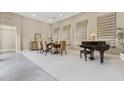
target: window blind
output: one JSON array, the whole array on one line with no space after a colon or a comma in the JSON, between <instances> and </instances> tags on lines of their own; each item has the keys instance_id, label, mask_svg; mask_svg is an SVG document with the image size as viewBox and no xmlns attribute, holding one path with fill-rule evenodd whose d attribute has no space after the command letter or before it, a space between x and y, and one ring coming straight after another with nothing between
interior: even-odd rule
<instances>
[{"instance_id":1,"label":"window blind","mask_svg":"<svg viewBox=\"0 0 124 93\"><path fill-rule=\"evenodd\" d=\"M116 13L111 13L97 17L97 36L98 40L104 40L108 42L111 46L115 46L116 44L115 45L116 33Z\"/></svg>"},{"instance_id":2,"label":"window blind","mask_svg":"<svg viewBox=\"0 0 124 93\"><path fill-rule=\"evenodd\" d=\"M0 24L8 25L15 26L16 24L16 15L13 13L5 12L1 12L0 15Z\"/></svg>"},{"instance_id":3,"label":"window blind","mask_svg":"<svg viewBox=\"0 0 124 93\"><path fill-rule=\"evenodd\" d=\"M88 20L84 20L86 21L82 21L78 23L77 24L77 29L76 38L76 42L77 44L81 44L82 41L86 41L87 39L87 28Z\"/></svg>"},{"instance_id":4,"label":"window blind","mask_svg":"<svg viewBox=\"0 0 124 93\"><path fill-rule=\"evenodd\" d=\"M54 29L54 40L57 41L59 40L59 27L58 27Z\"/></svg>"},{"instance_id":5,"label":"window blind","mask_svg":"<svg viewBox=\"0 0 124 93\"><path fill-rule=\"evenodd\" d=\"M71 24L67 25L66 24L63 28L63 40L65 40L67 44L70 44L70 34Z\"/></svg>"}]
</instances>

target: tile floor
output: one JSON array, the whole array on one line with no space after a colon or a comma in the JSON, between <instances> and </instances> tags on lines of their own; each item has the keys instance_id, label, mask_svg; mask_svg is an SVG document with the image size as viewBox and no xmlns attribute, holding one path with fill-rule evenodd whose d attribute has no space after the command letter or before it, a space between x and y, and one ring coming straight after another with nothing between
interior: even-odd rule
<instances>
[{"instance_id":1,"label":"tile floor","mask_svg":"<svg viewBox=\"0 0 124 93\"><path fill-rule=\"evenodd\" d=\"M100 64L99 57L99 53L96 52L95 55L95 60L91 62L89 59L86 63L84 60L84 58L80 59L79 55L79 51L76 51L68 50L68 55L62 55L64 56L58 55L54 55L48 54L47 56L40 54L39 54L35 51L26 51L26 50L21 53L29 59L33 61L32 62L46 71L56 78L57 80L72 81L119 81L124 80L124 62L119 59L119 56L109 55L110 54L105 54L105 60L104 58L105 64Z\"/></svg>"},{"instance_id":2,"label":"tile floor","mask_svg":"<svg viewBox=\"0 0 124 93\"><path fill-rule=\"evenodd\" d=\"M68 50L68 55L62 55L64 56L58 55L54 55L48 54L47 56L40 54L39 54L35 51L30 51L26 50L22 52L20 53L22 54L13 52L4 53L0 54L0 80L3 81L46 81L48 80L49 81L59 80L64 81L123 81L124 79L124 62L119 59L119 56L117 56L105 54L105 64L100 64L99 59L99 54L97 53L95 53L95 60L91 62L89 59L86 63L84 60L84 58L80 59L79 56L79 51L76 51Z\"/></svg>"},{"instance_id":3,"label":"tile floor","mask_svg":"<svg viewBox=\"0 0 124 93\"><path fill-rule=\"evenodd\" d=\"M0 81L51 81L58 80L56 79L48 73L38 66L34 64L29 60L21 54L19 53L12 52L9 52L5 53L1 53L0 56Z\"/></svg>"}]
</instances>

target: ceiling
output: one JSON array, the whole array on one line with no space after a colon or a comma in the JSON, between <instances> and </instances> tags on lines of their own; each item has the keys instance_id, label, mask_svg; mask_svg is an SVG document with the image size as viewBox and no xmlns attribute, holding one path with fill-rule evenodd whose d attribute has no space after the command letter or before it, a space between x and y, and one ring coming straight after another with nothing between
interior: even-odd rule
<instances>
[{"instance_id":1,"label":"ceiling","mask_svg":"<svg viewBox=\"0 0 124 93\"><path fill-rule=\"evenodd\" d=\"M79 14L81 12L15 12L18 14L22 16L30 18L41 21L52 24L53 23L60 21L75 15Z\"/></svg>"}]
</instances>

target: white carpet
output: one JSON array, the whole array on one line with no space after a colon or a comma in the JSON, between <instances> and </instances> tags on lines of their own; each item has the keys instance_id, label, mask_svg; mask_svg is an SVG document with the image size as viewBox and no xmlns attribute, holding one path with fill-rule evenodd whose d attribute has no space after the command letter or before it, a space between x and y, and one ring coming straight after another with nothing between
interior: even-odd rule
<instances>
[{"instance_id":1,"label":"white carpet","mask_svg":"<svg viewBox=\"0 0 124 93\"><path fill-rule=\"evenodd\" d=\"M74 80L78 81L83 80L89 80L87 81L93 80L97 81L98 80L102 81L103 80L107 80L111 81L116 80L124 80L124 62L122 62L119 58L119 56L105 55L105 60L104 58L105 64L103 65L104 64L100 64L99 58L99 54L97 52L96 55L96 59L93 61L91 62L89 59L86 63L84 60L84 58L80 59L79 55L79 51L72 51L67 54L69 55L62 55L64 56L58 55L54 55L48 54L47 56L40 54L39 54L35 51L28 51L26 50L22 52L22 54L32 61L35 64L39 66L47 72L56 78L56 79L61 80L70 80L68 81Z\"/></svg>"}]
</instances>

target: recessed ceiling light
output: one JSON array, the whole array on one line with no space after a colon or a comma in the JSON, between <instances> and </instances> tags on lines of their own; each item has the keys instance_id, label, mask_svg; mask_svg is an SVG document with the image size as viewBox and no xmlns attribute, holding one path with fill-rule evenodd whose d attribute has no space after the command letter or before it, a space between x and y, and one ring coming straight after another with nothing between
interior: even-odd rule
<instances>
[{"instance_id":1,"label":"recessed ceiling light","mask_svg":"<svg viewBox=\"0 0 124 93\"><path fill-rule=\"evenodd\" d=\"M46 19L50 22L54 21L55 19L56 21L56 17L53 17Z\"/></svg>"},{"instance_id":2,"label":"recessed ceiling light","mask_svg":"<svg viewBox=\"0 0 124 93\"><path fill-rule=\"evenodd\" d=\"M64 14L59 14L60 17L64 16L62 15Z\"/></svg>"},{"instance_id":3,"label":"recessed ceiling light","mask_svg":"<svg viewBox=\"0 0 124 93\"><path fill-rule=\"evenodd\" d=\"M33 18L34 17L38 16L36 14L32 14Z\"/></svg>"},{"instance_id":4,"label":"recessed ceiling light","mask_svg":"<svg viewBox=\"0 0 124 93\"><path fill-rule=\"evenodd\" d=\"M56 19L56 17L52 17L52 19Z\"/></svg>"}]
</instances>

